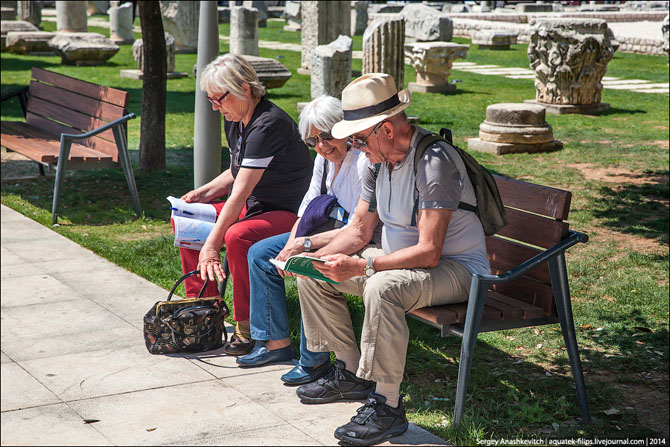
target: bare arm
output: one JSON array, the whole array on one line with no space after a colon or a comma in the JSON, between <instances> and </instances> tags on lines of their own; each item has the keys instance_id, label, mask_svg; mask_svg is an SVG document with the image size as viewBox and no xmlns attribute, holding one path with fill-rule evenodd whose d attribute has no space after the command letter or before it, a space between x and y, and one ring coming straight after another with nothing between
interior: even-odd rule
<instances>
[{"instance_id":1,"label":"bare arm","mask_svg":"<svg viewBox=\"0 0 670 447\"><path fill-rule=\"evenodd\" d=\"M183 195L181 199L188 203L193 202L206 203L216 199L228 193L234 180L231 170L228 169L206 184L199 187Z\"/></svg>"},{"instance_id":2,"label":"bare arm","mask_svg":"<svg viewBox=\"0 0 670 447\"><path fill-rule=\"evenodd\" d=\"M247 199L265 171L264 169L255 169L241 168L237 176L232 193L226 202L222 210L217 219L215 226L210 233L200 253L199 260L199 268L201 271L201 277L204 281L206 275L210 280L214 280L215 273L219 281L223 281L224 273L221 265L219 253L223 244L225 235L229 227L236 222L245 204Z\"/></svg>"},{"instance_id":3,"label":"bare arm","mask_svg":"<svg viewBox=\"0 0 670 447\"><path fill-rule=\"evenodd\" d=\"M392 253L375 258L373 265L376 271L397 269L432 268L438 265L449 222L452 214L452 210L438 209L423 209L419 211L418 221L419 239L416 245L402 249ZM321 257L329 261L324 264L314 264L316 268L330 278L339 282L355 276L362 276L367 260L354 258L340 254L335 254Z\"/></svg>"},{"instance_id":4,"label":"bare arm","mask_svg":"<svg viewBox=\"0 0 670 447\"><path fill-rule=\"evenodd\" d=\"M371 239L375 228L379 219L376 212L372 213L368 211L369 203L360 198L349 226L339 231L331 241L314 254L318 257L338 253L350 254L355 253L367 245Z\"/></svg>"}]
</instances>

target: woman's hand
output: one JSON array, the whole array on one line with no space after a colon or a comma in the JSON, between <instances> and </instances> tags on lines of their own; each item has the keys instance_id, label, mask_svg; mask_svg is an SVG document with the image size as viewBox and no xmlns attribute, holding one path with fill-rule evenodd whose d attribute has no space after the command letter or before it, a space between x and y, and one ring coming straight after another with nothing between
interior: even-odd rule
<instances>
[{"instance_id":1,"label":"woman's hand","mask_svg":"<svg viewBox=\"0 0 670 447\"><path fill-rule=\"evenodd\" d=\"M221 282L225 279L225 274L223 270L220 258L220 248L216 248L206 243L205 244L199 253L198 268L201 274L201 279L204 281L207 277L210 281L214 281L215 277Z\"/></svg>"},{"instance_id":2,"label":"woman's hand","mask_svg":"<svg viewBox=\"0 0 670 447\"><path fill-rule=\"evenodd\" d=\"M294 238L292 243L286 245L278 254L275 259L281 261L285 261L292 256L302 253L304 250L304 237L297 237L299 238ZM281 277L292 276L297 276L294 274L277 268L277 269Z\"/></svg>"},{"instance_id":3,"label":"woman's hand","mask_svg":"<svg viewBox=\"0 0 670 447\"><path fill-rule=\"evenodd\" d=\"M188 203L199 203L206 202L205 194L201 192L197 189L190 191L182 196L181 199Z\"/></svg>"}]
</instances>

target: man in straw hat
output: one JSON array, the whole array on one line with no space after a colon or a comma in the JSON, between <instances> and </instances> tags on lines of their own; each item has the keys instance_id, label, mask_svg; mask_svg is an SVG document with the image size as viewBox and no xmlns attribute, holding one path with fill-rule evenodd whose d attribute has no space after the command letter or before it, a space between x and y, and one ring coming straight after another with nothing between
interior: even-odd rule
<instances>
[{"instance_id":1,"label":"man in straw hat","mask_svg":"<svg viewBox=\"0 0 670 447\"><path fill-rule=\"evenodd\" d=\"M373 444L404 432L408 425L400 393L409 336L405 313L422 307L467 301L473 273L490 273L483 230L476 213L459 209L459 201L476 204L476 198L462 160L452 147L442 141L428 146L415 171L414 156L419 140L430 131L409 124L404 111L412 103L409 90L397 91L393 78L387 74L374 73L364 75L348 85L342 93L344 119L333 126L332 135L336 138L348 138L349 143L364 152L371 163L380 163L377 177L372 165L363 183L361 195L351 224L315 255L328 261L314 265L337 284L302 277L297 281L308 348L313 351L334 351L337 358L335 368L325 377L296 389L303 403L324 403L344 399L369 399L349 422L336 430L335 437L346 442L363 445ZM344 294L361 295L366 308L359 352ZM383 223L382 247L368 245L379 218ZM414 205L418 198L416 225L412 223Z\"/></svg>"}]
</instances>

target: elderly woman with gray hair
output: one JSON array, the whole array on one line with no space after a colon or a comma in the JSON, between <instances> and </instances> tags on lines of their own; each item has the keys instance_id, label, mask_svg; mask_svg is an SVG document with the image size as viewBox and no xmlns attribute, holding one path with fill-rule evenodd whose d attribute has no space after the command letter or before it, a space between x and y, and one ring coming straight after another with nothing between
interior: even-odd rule
<instances>
[{"instance_id":1,"label":"elderly woman with gray hair","mask_svg":"<svg viewBox=\"0 0 670 447\"><path fill-rule=\"evenodd\" d=\"M251 311L250 318L252 338L266 343L258 343L250 354L236 358L240 367L253 367L291 360L295 355L289 340L289 325L283 275L289 275L269 262L270 258L285 260L291 256L324 246L345 226L349 213L353 214L361 189L360 178L367 166L367 160L358 149L352 149L344 139L334 139L329 132L332 126L343 118L343 114L340 100L325 95L315 99L304 108L299 118L299 128L304 141L317 152L311 182L298 212L299 218L289 232L265 239L253 245L248 254L251 297ZM304 336L301 336L299 364L281 378L287 385L298 385L314 381L326 374L332 368L329 353L325 352L318 353L307 350ZM305 224L315 203L325 201L332 205L323 212L321 207L316 207L323 220L312 219L312 224ZM325 220L325 224L317 226Z\"/></svg>"},{"instance_id":2,"label":"elderly woman with gray hair","mask_svg":"<svg viewBox=\"0 0 670 447\"><path fill-rule=\"evenodd\" d=\"M197 296L206 276L210 279L203 297L218 296L215 278L222 282L224 275L220 254L221 247L225 244L227 259L233 283L233 298L234 318L237 323L235 333L224 347L224 352L233 355L247 354L254 346L249 329L249 277L246 253L255 242L290 230L297 218L296 212L309 185L313 165L311 157L294 120L286 113L266 98L264 89L251 65L242 57L226 53L208 64L201 74L200 88L205 91L213 109L223 114L225 133L230 153L230 167L211 181L183 195L182 199L188 202L213 203L219 216L201 251L179 248L184 272L199 269L202 275L186 279L186 292L188 297ZM226 194L230 194L225 202L213 202Z\"/></svg>"}]
</instances>

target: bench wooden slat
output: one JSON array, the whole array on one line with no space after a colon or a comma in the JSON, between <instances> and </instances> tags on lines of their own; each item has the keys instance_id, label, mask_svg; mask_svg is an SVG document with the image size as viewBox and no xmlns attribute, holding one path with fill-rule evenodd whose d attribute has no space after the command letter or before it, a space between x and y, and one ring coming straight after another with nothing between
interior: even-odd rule
<instances>
[{"instance_id":1,"label":"bench wooden slat","mask_svg":"<svg viewBox=\"0 0 670 447\"><path fill-rule=\"evenodd\" d=\"M512 318L535 319L542 318L545 314L542 308L532 305L495 291L489 291L488 295L487 304L493 307L500 305L507 306L518 311L518 316L511 315L515 312L509 315L504 314L505 319Z\"/></svg>"},{"instance_id":2,"label":"bench wooden slat","mask_svg":"<svg viewBox=\"0 0 670 447\"><path fill-rule=\"evenodd\" d=\"M518 306L514 306L507 303L503 300L496 299L499 294L490 290L487 296L486 305L498 310L502 312L502 319L506 320L513 319L518 319L523 317L523 313L522 309Z\"/></svg>"},{"instance_id":3,"label":"bench wooden slat","mask_svg":"<svg viewBox=\"0 0 670 447\"><path fill-rule=\"evenodd\" d=\"M60 122L65 123L79 130L83 133L96 128L104 126L106 122L91 116L87 115L81 113L41 99L36 97L30 97L28 101L27 109L33 113L41 116L46 119L56 118ZM112 130L108 130L97 135L98 138L103 138L113 143L114 137Z\"/></svg>"},{"instance_id":4,"label":"bench wooden slat","mask_svg":"<svg viewBox=\"0 0 670 447\"><path fill-rule=\"evenodd\" d=\"M41 128L49 133L60 143L60 133L79 134L83 132L56 122L28 112L26 115L26 123L32 126ZM97 151L111 156L114 162L118 162L118 150L115 144L111 142L95 137L94 137L78 141L77 144L87 146Z\"/></svg>"},{"instance_id":5,"label":"bench wooden slat","mask_svg":"<svg viewBox=\"0 0 670 447\"><path fill-rule=\"evenodd\" d=\"M500 230L497 234L527 243L545 248L551 247L567 236L569 227L567 223L559 220L551 219L534 214L527 213L516 209L506 208L506 213L508 220L508 224Z\"/></svg>"},{"instance_id":6,"label":"bench wooden slat","mask_svg":"<svg viewBox=\"0 0 670 447\"><path fill-rule=\"evenodd\" d=\"M525 246L513 241L506 240L495 236L486 237L487 252L489 255L489 261L492 267L497 267L504 271L510 270L541 252L541 250L536 248ZM527 272L526 276L536 279L550 285L549 271L545 262Z\"/></svg>"},{"instance_id":7,"label":"bench wooden slat","mask_svg":"<svg viewBox=\"0 0 670 447\"><path fill-rule=\"evenodd\" d=\"M107 102L123 108L127 108L129 95L126 91L110 88L77 79L61 74L45 70L36 67L32 69L32 78L46 83L54 85L66 90L73 91L97 100Z\"/></svg>"},{"instance_id":8,"label":"bench wooden slat","mask_svg":"<svg viewBox=\"0 0 670 447\"><path fill-rule=\"evenodd\" d=\"M503 202L505 206L525 210L534 213L562 220L566 220L568 216L571 200L571 192L507 178L498 175L494 175Z\"/></svg>"},{"instance_id":9,"label":"bench wooden slat","mask_svg":"<svg viewBox=\"0 0 670 447\"><path fill-rule=\"evenodd\" d=\"M124 116L125 109L121 107L72 92L38 82L33 80L30 84L30 96L34 96L72 109L109 122L116 120Z\"/></svg>"},{"instance_id":10,"label":"bench wooden slat","mask_svg":"<svg viewBox=\"0 0 670 447\"><path fill-rule=\"evenodd\" d=\"M551 285L536 280L522 275L512 280L491 286L491 289L535 307L541 308L546 315L555 315L555 307L553 303L553 291ZM500 274L505 272L493 267L492 274Z\"/></svg>"},{"instance_id":11,"label":"bench wooden slat","mask_svg":"<svg viewBox=\"0 0 670 447\"><path fill-rule=\"evenodd\" d=\"M57 163L60 149L60 142L54 139L53 136L36 127L18 122L10 122L2 121L2 145L37 161L45 163ZM112 161L112 157L108 155L79 144L73 143L69 160L80 162L92 162L97 163L105 161Z\"/></svg>"},{"instance_id":12,"label":"bench wooden slat","mask_svg":"<svg viewBox=\"0 0 670 447\"><path fill-rule=\"evenodd\" d=\"M464 318L464 314L460 315L455 311L446 306L436 306L434 307L429 307L417 309L414 310L409 313L423 319L439 325L453 324Z\"/></svg>"}]
</instances>

